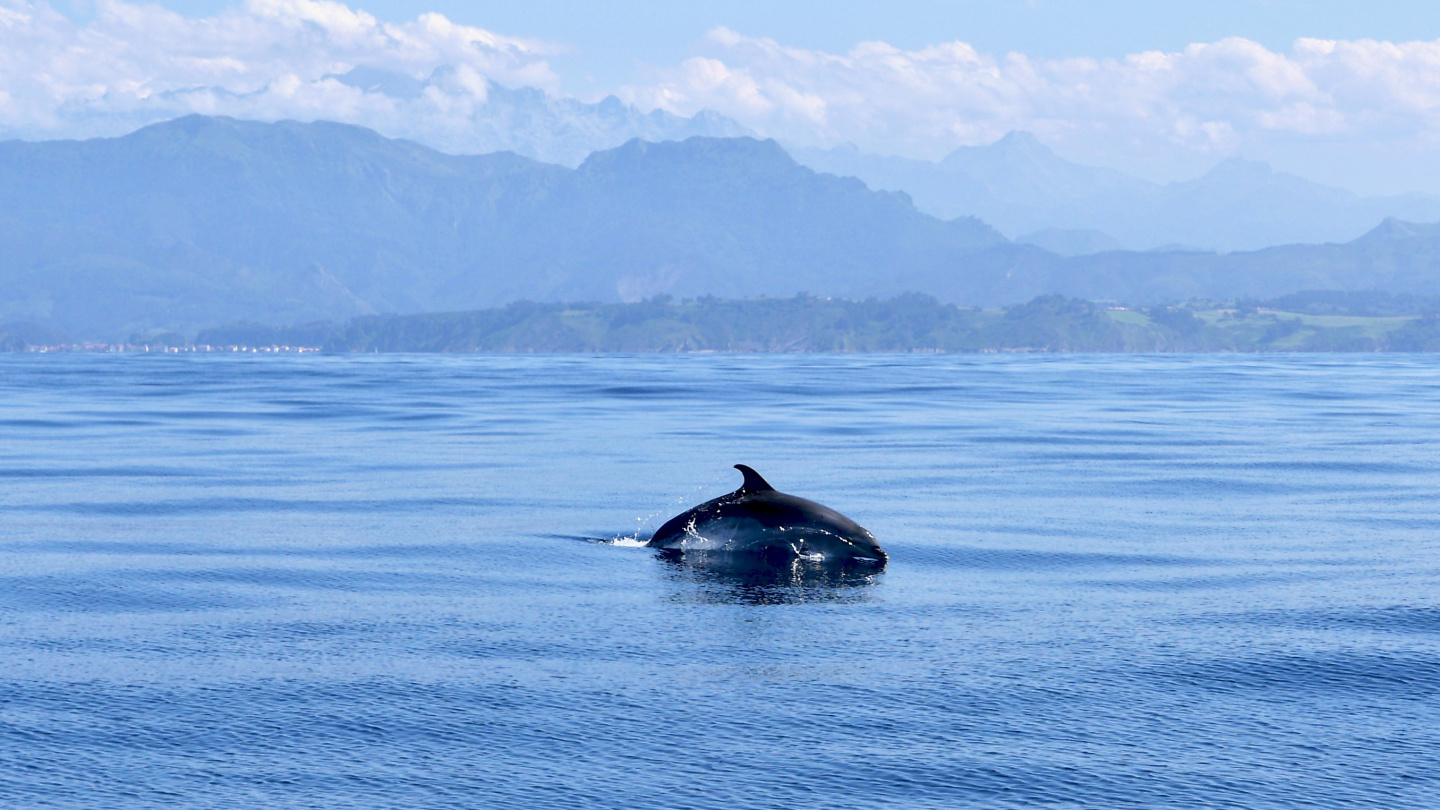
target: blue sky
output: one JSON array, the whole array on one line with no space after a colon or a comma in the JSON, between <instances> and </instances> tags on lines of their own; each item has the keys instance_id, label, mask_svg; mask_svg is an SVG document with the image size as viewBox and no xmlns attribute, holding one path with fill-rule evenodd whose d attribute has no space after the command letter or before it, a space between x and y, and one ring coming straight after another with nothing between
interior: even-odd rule
<instances>
[{"instance_id":1,"label":"blue sky","mask_svg":"<svg viewBox=\"0 0 1440 810\"><path fill-rule=\"evenodd\" d=\"M692 3L655 0L611 0L600 2L473 2L469 0L361 0L350 4L388 21L404 21L427 11L437 11L456 21L512 35L558 42L574 49L571 55L553 59L571 93L618 86L636 79L636 65L668 65L692 55L701 36L717 26L807 49L839 53L862 41L881 40L906 50L940 42L962 40L986 52L1020 51L1033 57L1118 56L1145 50L1178 50L1189 44L1239 36L1281 51L1297 38L1411 40L1440 40L1440 2L1347 2L1304 0L1173 0L1109 0L893 0L889 2L824 2L820 0L733 0L723 3ZM233 4L216 0L162 0L162 5L189 15L209 14Z\"/></svg>"}]
</instances>

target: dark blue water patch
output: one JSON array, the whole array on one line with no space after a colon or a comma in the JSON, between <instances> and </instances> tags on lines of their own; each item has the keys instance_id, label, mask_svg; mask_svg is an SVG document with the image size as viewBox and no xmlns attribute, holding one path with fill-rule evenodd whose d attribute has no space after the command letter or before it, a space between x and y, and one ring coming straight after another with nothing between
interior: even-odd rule
<instances>
[{"instance_id":1,"label":"dark blue water patch","mask_svg":"<svg viewBox=\"0 0 1440 810\"><path fill-rule=\"evenodd\" d=\"M387 421L405 424L448 421L456 418L454 414L442 413L411 413L409 414L392 414L384 417Z\"/></svg>"},{"instance_id":2,"label":"dark blue water patch","mask_svg":"<svg viewBox=\"0 0 1440 810\"><path fill-rule=\"evenodd\" d=\"M1200 498L1214 499L1238 495L1256 496L1261 495L1277 496L1306 492L1310 489L1306 484L1279 478L1258 479L1254 477L1232 478L1201 476L1146 475L1136 474L1134 481L1128 482L1127 489L1132 495L1143 497Z\"/></svg>"},{"instance_id":3,"label":"dark blue water patch","mask_svg":"<svg viewBox=\"0 0 1440 810\"><path fill-rule=\"evenodd\" d=\"M877 432L877 428L871 426L849 425L834 425L817 431L820 435L841 436L864 436L873 434Z\"/></svg>"},{"instance_id":4,"label":"dark blue water patch","mask_svg":"<svg viewBox=\"0 0 1440 810\"><path fill-rule=\"evenodd\" d=\"M1207 575L1154 578L1150 577L1129 577L1099 580L1086 580L1083 586L1118 591L1177 593L1188 591L1247 590L1261 587L1295 583L1313 580L1336 581L1341 578L1329 571L1270 570L1262 568L1235 573L1219 573Z\"/></svg>"},{"instance_id":5,"label":"dark blue water patch","mask_svg":"<svg viewBox=\"0 0 1440 810\"><path fill-rule=\"evenodd\" d=\"M11 418L7 419L0 419L0 428L38 429L45 430L70 429L84 426L83 423L70 420L58 419Z\"/></svg>"},{"instance_id":6,"label":"dark blue water patch","mask_svg":"<svg viewBox=\"0 0 1440 810\"><path fill-rule=\"evenodd\" d=\"M1164 463L1171 459L1172 455L1156 452L1144 452L1129 450L1101 451L1073 451L1055 450L1027 454L1029 459L1048 462L1129 462Z\"/></svg>"},{"instance_id":7,"label":"dark blue water patch","mask_svg":"<svg viewBox=\"0 0 1440 810\"><path fill-rule=\"evenodd\" d=\"M497 638L482 638L479 633L472 631L466 639L434 645L431 651L446 656L453 656L476 662L522 662L533 665L548 662L570 662L580 656L596 665L623 662L648 664L673 658L677 653L687 652L693 656L695 650L664 650L640 642L620 641L598 652L585 647L588 641L583 636L571 641L561 637L531 638L506 633ZM709 661L704 654L690 664L711 664L721 661L733 663L739 650L712 651Z\"/></svg>"},{"instance_id":8,"label":"dark blue water patch","mask_svg":"<svg viewBox=\"0 0 1440 810\"><path fill-rule=\"evenodd\" d=\"M163 587L146 583L143 577L109 573L70 575L14 575L0 577L0 608L18 613L39 611L92 613L165 613L218 610L251 606L264 601L254 597L225 591Z\"/></svg>"},{"instance_id":9,"label":"dark blue water patch","mask_svg":"<svg viewBox=\"0 0 1440 810\"><path fill-rule=\"evenodd\" d=\"M144 590L149 583L191 585L235 585L258 589L315 590L353 592L376 592L385 591L423 594L452 591L476 584L477 580L471 577L431 571L388 571L358 570L330 567L253 566L211 567L201 570L173 569L128 571L125 576L139 590Z\"/></svg>"},{"instance_id":10,"label":"dark blue water patch","mask_svg":"<svg viewBox=\"0 0 1440 810\"><path fill-rule=\"evenodd\" d=\"M1280 695L1308 695L1338 692L1384 695L1387 699L1403 701L1427 701L1440 694L1440 655L1360 652L1344 653L1338 651L1313 655L1281 654L1266 656L1179 662L1172 667L1152 668L1143 672L1146 676L1206 692L1268 692Z\"/></svg>"},{"instance_id":11,"label":"dark blue water patch","mask_svg":"<svg viewBox=\"0 0 1440 810\"><path fill-rule=\"evenodd\" d=\"M1021 445L1039 445L1049 447L1092 446L1156 446L1178 448L1190 446L1244 446L1243 441L1220 439L1190 440L1176 435L1158 432L1133 435L1121 439L1104 436L1084 436L1080 435L1027 433L1018 431L999 435L979 435L967 438L967 442L978 444Z\"/></svg>"},{"instance_id":12,"label":"dark blue water patch","mask_svg":"<svg viewBox=\"0 0 1440 810\"><path fill-rule=\"evenodd\" d=\"M0 478L29 479L64 478L76 479L91 478L201 478L213 476L215 471L202 467L122 466L111 467L40 467L22 468L0 467Z\"/></svg>"},{"instance_id":13,"label":"dark blue water patch","mask_svg":"<svg viewBox=\"0 0 1440 810\"><path fill-rule=\"evenodd\" d=\"M1224 560L1148 554L1131 554L1096 552L1072 552L990 548L974 546L949 546L941 548L891 542L887 547L892 559L922 567L966 568L979 570L1024 571L1088 570L1098 568L1188 568L1222 565Z\"/></svg>"},{"instance_id":14,"label":"dark blue water patch","mask_svg":"<svg viewBox=\"0 0 1440 810\"><path fill-rule=\"evenodd\" d=\"M717 694L699 690L684 701L656 700L664 684L528 684L502 680L470 684L370 680L319 684L289 681L183 690L70 683L64 690L0 689L0 702L27 719L0 727L12 765L15 753L65 740L73 752L121 750L105 769L83 771L86 755L24 763L25 783L43 784L53 799L70 795L148 803L203 801L228 795L269 806L464 807L504 805L623 807L875 807L897 806L1293 807L1312 802L1339 807L1364 796L1389 799L1392 807L1422 807L1424 783L1408 785L1388 773L1368 790L1355 763L1331 760L1332 771L1306 780L1287 770L1284 756L1249 761L1223 751L1133 750L1128 760L1101 755L1063 736L1015 724L1003 714L966 711L966 695L898 725L887 718L888 699L901 689L756 683L763 710L738 714Z\"/></svg>"},{"instance_id":15,"label":"dark blue water patch","mask_svg":"<svg viewBox=\"0 0 1440 810\"><path fill-rule=\"evenodd\" d=\"M178 435L193 437L238 438L263 434L263 430L254 427L234 426L193 425L185 427L172 427L170 431Z\"/></svg>"},{"instance_id":16,"label":"dark blue water patch","mask_svg":"<svg viewBox=\"0 0 1440 810\"><path fill-rule=\"evenodd\" d=\"M1437 468L1431 465L1394 461L1320 459L1294 460L1253 460L1236 463L1213 464L1190 462L1196 467L1245 470L1260 470L1278 472L1296 472L1330 474L1409 475L1437 472Z\"/></svg>"},{"instance_id":17,"label":"dark blue water patch","mask_svg":"<svg viewBox=\"0 0 1440 810\"><path fill-rule=\"evenodd\" d=\"M138 411L128 411L131 415L147 417L147 420L157 421L172 425L182 425L195 422L235 422L248 423L276 416L274 412L259 408L244 409L190 410L185 409Z\"/></svg>"},{"instance_id":18,"label":"dark blue water patch","mask_svg":"<svg viewBox=\"0 0 1440 810\"><path fill-rule=\"evenodd\" d=\"M1321 401L1366 400L1364 393L1341 390L1305 389L1307 390L1293 390L1284 392L1280 395L1285 398L1314 401Z\"/></svg>"},{"instance_id":19,"label":"dark blue water patch","mask_svg":"<svg viewBox=\"0 0 1440 810\"><path fill-rule=\"evenodd\" d=\"M163 424L165 420L157 418L140 418L134 415L122 417L92 415L81 413L73 413L69 415L73 421L74 426L92 430L96 428L124 428L153 427Z\"/></svg>"},{"instance_id":20,"label":"dark blue water patch","mask_svg":"<svg viewBox=\"0 0 1440 810\"><path fill-rule=\"evenodd\" d=\"M267 554L274 552L277 556L366 560L437 560L474 561L494 557L496 553L494 541L481 540L476 542L455 542L442 544L417 542L403 544L379 543L356 545L333 545L318 549L290 548L274 551L266 550ZM515 544L506 542L502 547L507 554L518 555L522 551Z\"/></svg>"},{"instance_id":21,"label":"dark blue water patch","mask_svg":"<svg viewBox=\"0 0 1440 810\"><path fill-rule=\"evenodd\" d=\"M1290 627L1314 630L1352 630L1387 633L1432 635L1440 633L1440 607L1408 605L1393 605L1381 607L1341 607L1322 609L1275 610L1211 617L1205 621L1252 623L1282 627Z\"/></svg>"},{"instance_id":22,"label":"dark blue water patch","mask_svg":"<svg viewBox=\"0 0 1440 810\"><path fill-rule=\"evenodd\" d=\"M301 538L292 545L278 546L272 544L251 546L228 545L205 541L99 540L59 540L0 542L0 552L18 554L94 555L137 559L142 557L289 558L324 560L339 560L472 559L493 554L493 547L484 543L448 543L442 544L418 542L403 544L370 543L355 545L329 543L318 547L307 546Z\"/></svg>"},{"instance_id":23,"label":"dark blue water patch","mask_svg":"<svg viewBox=\"0 0 1440 810\"><path fill-rule=\"evenodd\" d=\"M324 405L276 407L273 403L263 402L255 403L251 408L203 411L171 410L143 410L129 411L127 415L138 420L135 424L180 424L200 422L236 422L264 424L274 422L345 421L387 417L387 408L332 401ZM94 417L77 420L77 424L95 424Z\"/></svg>"},{"instance_id":24,"label":"dark blue water patch","mask_svg":"<svg viewBox=\"0 0 1440 810\"><path fill-rule=\"evenodd\" d=\"M185 500L150 501L132 501L113 503L84 502L16 505L9 508L15 511L48 512L78 515L131 517L153 517L207 515L234 513L317 513L321 514L416 513L459 509L468 510L504 505L504 500L479 497L432 497L407 499L328 500L288 500L264 498L201 498Z\"/></svg>"},{"instance_id":25,"label":"dark blue water patch","mask_svg":"<svg viewBox=\"0 0 1440 810\"><path fill-rule=\"evenodd\" d=\"M213 629L214 636L227 641L260 642L272 643L278 641L289 643L299 641L364 639L376 635L377 631L421 633L428 628L412 625L395 627L373 622L351 620L342 621L294 621L251 623L236 623Z\"/></svg>"},{"instance_id":26,"label":"dark blue water patch","mask_svg":"<svg viewBox=\"0 0 1440 810\"><path fill-rule=\"evenodd\" d=\"M0 542L0 552L15 554L108 555L124 557L196 555L203 556L217 556L252 555L258 552L254 549L221 546L202 542L163 541L157 540L80 540L50 539L40 541Z\"/></svg>"},{"instance_id":27,"label":"dark blue water patch","mask_svg":"<svg viewBox=\"0 0 1440 810\"><path fill-rule=\"evenodd\" d=\"M1368 513L1355 515L1340 515L1335 518L1336 522L1352 530L1358 529L1371 533L1382 530L1404 530L1433 533L1440 532L1440 516L1424 515L1402 516ZM1423 490L1416 495L1424 499ZM1398 499L1402 503L1410 499Z\"/></svg>"},{"instance_id":28,"label":"dark blue water patch","mask_svg":"<svg viewBox=\"0 0 1440 810\"><path fill-rule=\"evenodd\" d=\"M589 389L593 394L604 397L616 397L626 399L644 399L648 400L692 397L696 394L682 386L664 385L611 385Z\"/></svg>"}]
</instances>

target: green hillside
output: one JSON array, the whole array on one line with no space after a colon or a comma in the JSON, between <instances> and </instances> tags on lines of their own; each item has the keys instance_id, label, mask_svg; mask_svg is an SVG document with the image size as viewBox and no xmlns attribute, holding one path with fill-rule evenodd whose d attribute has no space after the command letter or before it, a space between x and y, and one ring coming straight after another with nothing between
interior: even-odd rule
<instances>
[{"instance_id":1,"label":"green hillside","mask_svg":"<svg viewBox=\"0 0 1440 810\"><path fill-rule=\"evenodd\" d=\"M1351 307L1385 314L1336 314L1334 305L1292 296L1293 312L1273 308L1274 302L1203 302L1184 307L1122 308L1058 296L1042 296L1020 306L1002 309L961 308L914 292L890 299L857 301L806 296L729 300L709 297L678 301L663 296L632 304L548 304L522 302L491 310L402 316L364 316L342 323L325 322L291 327L239 324L200 332L194 343L216 347L305 346L336 352L1206 352L1307 351L1431 351L1440 349L1440 327L1435 300L1383 295L1385 306Z\"/></svg>"}]
</instances>

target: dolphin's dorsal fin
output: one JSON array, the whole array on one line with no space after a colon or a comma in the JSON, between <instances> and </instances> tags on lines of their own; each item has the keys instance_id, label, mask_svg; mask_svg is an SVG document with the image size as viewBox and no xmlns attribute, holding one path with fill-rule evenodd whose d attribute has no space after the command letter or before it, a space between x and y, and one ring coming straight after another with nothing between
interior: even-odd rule
<instances>
[{"instance_id":1,"label":"dolphin's dorsal fin","mask_svg":"<svg viewBox=\"0 0 1440 810\"><path fill-rule=\"evenodd\" d=\"M745 479L739 491L746 492L753 492L774 491L774 488L754 470L748 466L741 464L737 464L733 466L742 473Z\"/></svg>"}]
</instances>

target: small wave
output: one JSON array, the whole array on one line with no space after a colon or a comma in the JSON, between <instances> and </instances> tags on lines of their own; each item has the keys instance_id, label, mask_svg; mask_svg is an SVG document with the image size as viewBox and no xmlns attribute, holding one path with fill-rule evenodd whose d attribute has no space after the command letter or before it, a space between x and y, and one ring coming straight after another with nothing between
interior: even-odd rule
<instances>
[{"instance_id":1,"label":"small wave","mask_svg":"<svg viewBox=\"0 0 1440 810\"><path fill-rule=\"evenodd\" d=\"M603 532L596 535L545 534L540 536L548 538L579 541L592 544L634 548L645 547L650 537L638 532L624 533L613 533Z\"/></svg>"}]
</instances>

